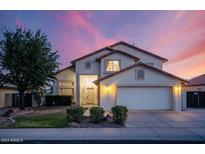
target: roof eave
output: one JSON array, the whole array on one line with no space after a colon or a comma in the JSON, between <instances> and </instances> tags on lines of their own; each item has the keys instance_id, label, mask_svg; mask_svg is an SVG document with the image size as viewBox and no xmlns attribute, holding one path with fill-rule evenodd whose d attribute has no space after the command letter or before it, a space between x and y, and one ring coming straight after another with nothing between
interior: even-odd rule
<instances>
[{"instance_id":1,"label":"roof eave","mask_svg":"<svg viewBox=\"0 0 205 154\"><path fill-rule=\"evenodd\" d=\"M115 43L109 46L111 47L111 48L119 44L123 44L131 47L137 49L135 50L139 50L146 53L151 55L157 58L162 60L163 62L164 63L168 61L168 59L161 57L155 54L145 50L137 47L126 42L122 41Z\"/></svg>"},{"instance_id":2,"label":"roof eave","mask_svg":"<svg viewBox=\"0 0 205 154\"><path fill-rule=\"evenodd\" d=\"M62 72L68 69L70 69L74 67L75 67L75 65L71 65L71 66L66 67L56 72L55 75L57 75L57 74Z\"/></svg>"},{"instance_id":3,"label":"roof eave","mask_svg":"<svg viewBox=\"0 0 205 154\"><path fill-rule=\"evenodd\" d=\"M71 61L71 65L72 63L74 65L76 61L78 61L85 58L95 54L102 51L107 49L108 50L114 50L112 49L111 48L106 46L106 47L100 49L95 51L83 56L78 58Z\"/></svg>"}]
</instances>

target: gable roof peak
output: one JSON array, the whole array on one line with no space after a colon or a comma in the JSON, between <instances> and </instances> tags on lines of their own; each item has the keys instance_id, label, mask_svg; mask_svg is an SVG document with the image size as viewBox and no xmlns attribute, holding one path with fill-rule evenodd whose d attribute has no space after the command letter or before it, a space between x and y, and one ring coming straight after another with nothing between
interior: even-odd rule
<instances>
[{"instance_id":1,"label":"gable roof peak","mask_svg":"<svg viewBox=\"0 0 205 154\"><path fill-rule=\"evenodd\" d=\"M205 74L202 74L189 80L189 84L185 85L188 86L196 86L205 85Z\"/></svg>"},{"instance_id":2,"label":"gable roof peak","mask_svg":"<svg viewBox=\"0 0 205 154\"><path fill-rule=\"evenodd\" d=\"M140 48L136 46L135 45L134 43L132 44L129 43L121 40L121 41L115 43L109 46L110 47L112 48L120 44L122 44L134 49L145 53L153 56L164 61L164 62L168 61L168 59L161 57L153 53L146 50Z\"/></svg>"}]
</instances>

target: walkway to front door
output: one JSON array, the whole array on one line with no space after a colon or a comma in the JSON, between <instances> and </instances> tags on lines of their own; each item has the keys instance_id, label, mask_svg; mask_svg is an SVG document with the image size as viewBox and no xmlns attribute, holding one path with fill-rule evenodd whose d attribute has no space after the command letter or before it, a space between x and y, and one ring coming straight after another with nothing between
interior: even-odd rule
<instances>
[{"instance_id":1,"label":"walkway to front door","mask_svg":"<svg viewBox=\"0 0 205 154\"><path fill-rule=\"evenodd\" d=\"M98 104L97 99L97 86L92 82L96 80L97 80L97 75L80 75L80 105L84 107L89 107L96 106Z\"/></svg>"}]
</instances>

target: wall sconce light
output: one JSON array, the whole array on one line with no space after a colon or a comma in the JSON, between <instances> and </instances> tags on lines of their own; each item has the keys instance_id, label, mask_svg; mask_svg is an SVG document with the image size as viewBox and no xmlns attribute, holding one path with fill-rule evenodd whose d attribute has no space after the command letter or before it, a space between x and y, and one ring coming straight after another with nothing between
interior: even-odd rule
<instances>
[{"instance_id":1,"label":"wall sconce light","mask_svg":"<svg viewBox=\"0 0 205 154\"><path fill-rule=\"evenodd\" d=\"M110 91L111 87L109 86L105 86L104 89L105 87L105 91Z\"/></svg>"},{"instance_id":2,"label":"wall sconce light","mask_svg":"<svg viewBox=\"0 0 205 154\"><path fill-rule=\"evenodd\" d=\"M177 92L181 92L181 86L175 86L175 91Z\"/></svg>"}]
</instances>

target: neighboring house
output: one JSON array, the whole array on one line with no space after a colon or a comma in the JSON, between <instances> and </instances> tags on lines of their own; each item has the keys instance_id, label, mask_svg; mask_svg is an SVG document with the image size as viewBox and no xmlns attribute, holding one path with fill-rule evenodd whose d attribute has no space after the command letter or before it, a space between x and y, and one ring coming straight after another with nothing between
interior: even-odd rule
<instances>
[{"instance_id":1,"label":"neighboring house","mask_svg":"<svg viewBox=\"0 0 205 154\"><path fill-rule=\"evenodd\" d=\"M19 101L19 94L17 89L15 88L17 87L12 86L8 85L10 86L7 85L7 86L0 87L0 108L9 107L18 107L20 106ZM36 103L31 94L32 93L25 93L25 107L37 106L36 105Z\"/></svg>"},{"instance_id":2,"label":"neighboring house","mask_svg":"<svg viewBox=\"0 0 205 154\"><path fill-rule=\"evenodd\" d=\"M12 106L12 98L14 95L18 93L18 92L15 87L11 86L3 86L5 87L1 87L0 90L0 108Z\"/></svg>"},{"instance_id":3,"label":"neighboring house","mask_svg":"<svg viewBox=\"0 0 205 154\"><path fill-rule=\"evenodd\" d=\"M163 64L168 60L164 58L139 48L133 45L121 41L107 47L103 48L74 60L72 62L71 66L57 72L55 85L53 87L53 94L66 95L72 95L75 103L83 107L100 106L106 109L109 109L115 105L123 105L128 107L128 109L140 109L169 110L174 110L179 111L182 109L181 94L181 85L187 83L187 81L183 79L162 70Z\"/></svg>"},{"instance_id":4,"label":"neighboring house","mask_svg":"<svg viewBox=\"0 0 205 154\"><path fill-rule=\"evenodd\" d=\"M189 79L189 83L183 86L183 92L184 90L183 99L184 109L189 108L205 108L205 74L198 76L190 80Z\"/></svg>"}]
</instances>

